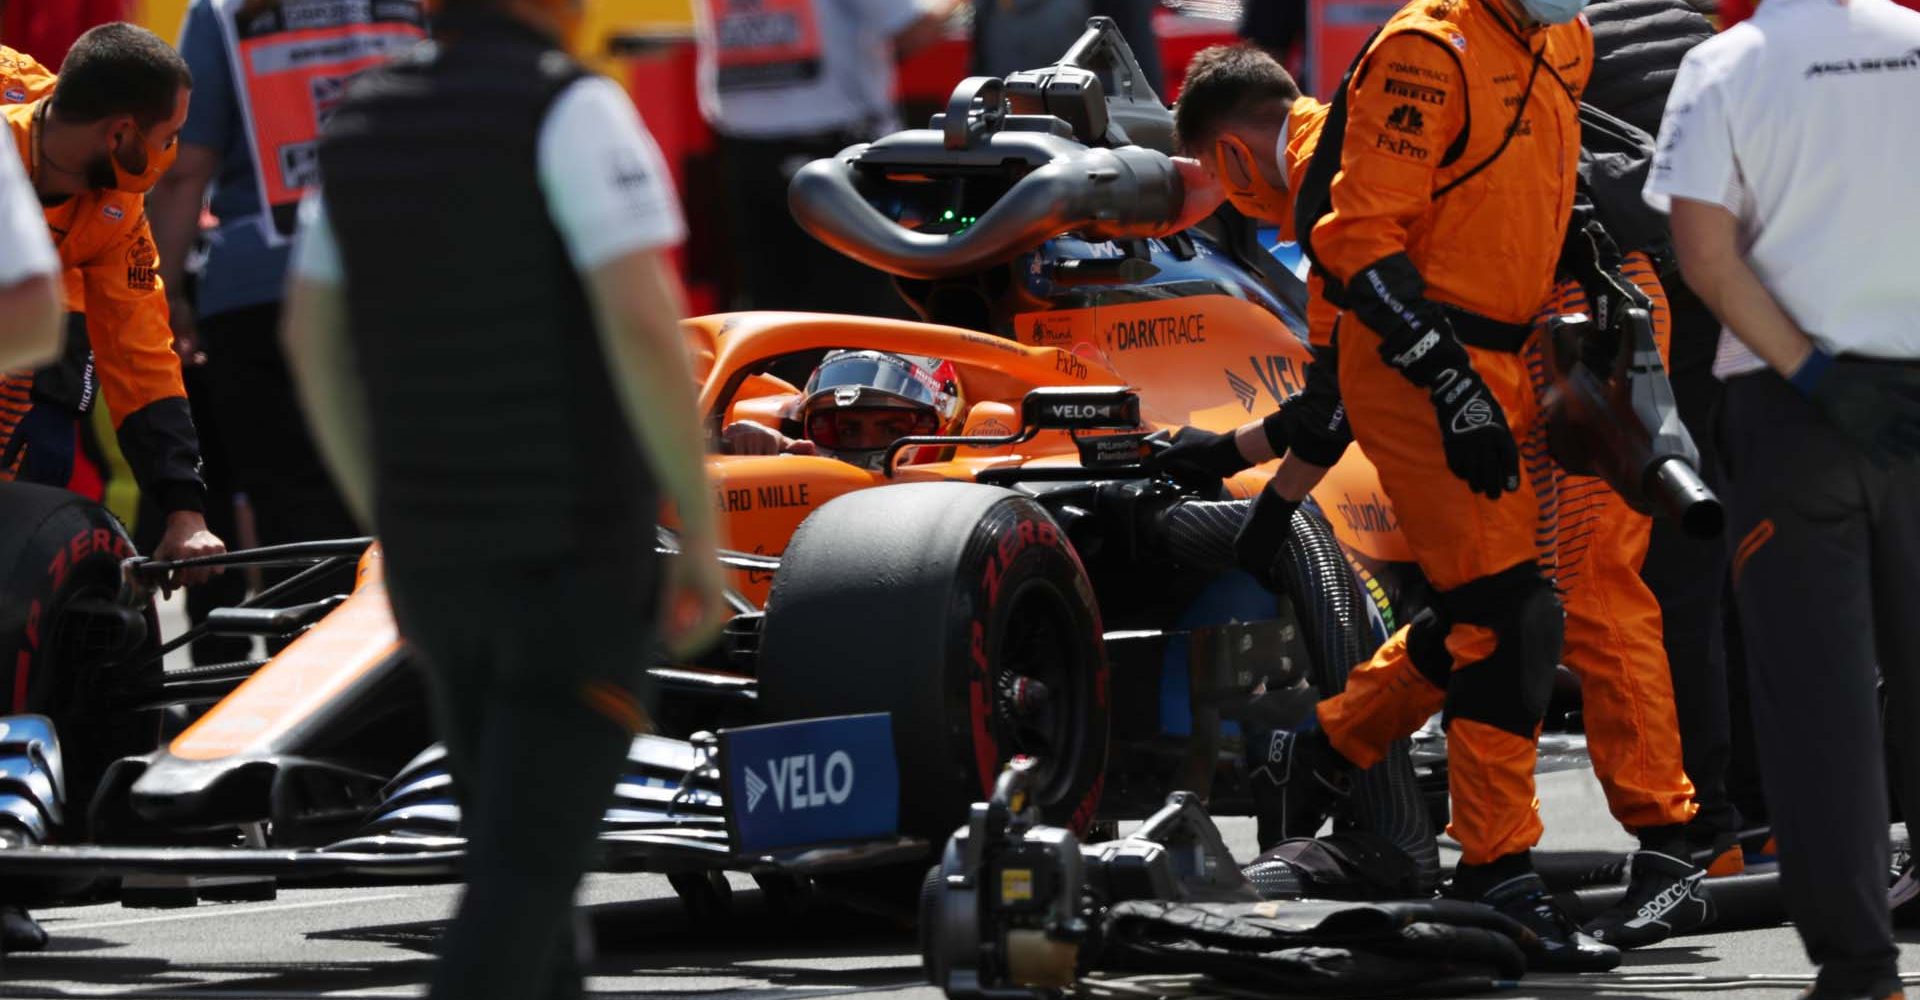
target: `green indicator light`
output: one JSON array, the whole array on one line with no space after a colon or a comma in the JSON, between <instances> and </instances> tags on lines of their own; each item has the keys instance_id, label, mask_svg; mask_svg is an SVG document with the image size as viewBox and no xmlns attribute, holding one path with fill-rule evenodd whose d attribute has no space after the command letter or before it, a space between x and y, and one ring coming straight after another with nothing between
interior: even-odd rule
<instances>
[{"instance_id":1,"label":"green indicator light","mask_svg":"<svg viewBox=\"0 0 1920 1000\"><path fill-rule=\"evenodd\" d=\"M951 210L948 210L943 214L942 221L951 221L954 217L955 213Z\"/></svg>"}]
</instances>

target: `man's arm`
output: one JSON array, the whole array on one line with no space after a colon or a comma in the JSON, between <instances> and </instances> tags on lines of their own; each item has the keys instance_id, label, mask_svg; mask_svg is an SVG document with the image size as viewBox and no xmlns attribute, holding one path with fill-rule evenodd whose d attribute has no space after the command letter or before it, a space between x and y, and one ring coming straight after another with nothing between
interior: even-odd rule
<instances>
[{"instance_id":1,"label":"man's arm","mask_svg":"<svg viewBox=\"0 0 1920 1000\"><path fill-rule=\"evenodd\" d=\"M1330 187L1331 211L1316 224L1311 238L1317 256L1332 277L1350 285L1358 274L1386 258L1406 252L1407 228L1426 213L1431 202L1435 171L1465 122L1465 93L1458 63L1441 41L1412 33L1398 33L1377 44L1348 95L1348 117L1342 143L1341 168Z\"/></svg>"},{"instance_id":2,"label":"man's arm","mask_svg":"<svg viewBox=\"0 0 1920 1000\"><path fill-rule=\"evenodd\" d=\"M114 419L119 442L140 487L166 514L166 528L154 554L159 559L180 559L224 553L226 544L207 529L204 516L205 486L201 474L201 453L168 320L164 286L158 275L159 260L143 213L81 267L88 324L103 400ZM188 585L206 579L207 571L193 571L182 578ZM129 214L140 212L137 201L129 203Z\"/></svg>"},{"instance_id":3,"label":"man's arm","mask_svg":"<svg viewBox=\"0 0 1920 1000\"><path fill-rule=\"evenodd\" d=\"M364 528L373 528L373 480L370 431L364 390L356 371L352 347L346 332L343 297L340 284L296 272L290 281L281 332L289 370L319 454L331 472L351 513Z\"/></svg>"},{"instance_id":4,"label":"man's arm","mask_svg":"<svg viewBox=\"0 0 1920 1000\"><path fill-rule=\"evenodd\" d=\"M717 529L704 467L703 436L693 375L678 321L683 312L679 284L663 251L648 249L621 254L594 267L588 275L588 287L598 321L596 325L629 426L642 445L655 474L678 511L683 535L714 537Z\"/></svg>"},{"instance_id":5,"label":"man's arm","mask_svg":"<svg viewBox=\"0 0 1920 1000\"><path fill-rule=\"evenodd\" d=\"M1679 263L1686 282L1728 329L1773 369L1789 379L1816 349L1814 343L1785 311L1746 261L1738 246L1739 223L1735 215L1720 204L1675 196L1671 203L1671 227Z\"/></svg>"},{"instance_id":6,"label":"man's arm","mask_svg":"<svg viewBox=\"0 0 1920 1000\"><path fill-rule=\"evenodd\" d=\"M0 287L0 372L38 367L57 358L62 344L62 304L60 283L56 275L40 273Z\"/></svg>"},{"instance_id":7,"label":"man's arm","mask_svg":"<svg viewBox=\"0 0 1920 1000\"><path fill-rule=\"evenodd\" d=\"M5 249L0 255L0 372L37 366L56 359L61 347L63 295L59 260L50 237L45 217L14 147L9 143L0 153L0 247Z\"/></svg>"},{"instance_id":8,"label":"man's arm","mask_svg":"<svg viewBox=\"0 0 1920 1000\"><path fill-rule=\"evenodd\" d=\"M170 319L176 342L189 346L197 339L191 305L183 295L185 263L197 235L206 191L219 170L220 154L214 149L183 141L176 162L146 197L149 220L161 263L160 274L167 287Z\"/></svg>"}]
</instances>

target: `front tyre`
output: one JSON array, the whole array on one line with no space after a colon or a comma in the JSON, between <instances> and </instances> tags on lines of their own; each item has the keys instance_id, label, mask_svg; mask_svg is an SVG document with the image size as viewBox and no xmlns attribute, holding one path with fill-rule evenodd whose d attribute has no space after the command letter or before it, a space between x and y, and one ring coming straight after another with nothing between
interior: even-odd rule
<instances>
[{"instance_id":1,"label":"front tyre","mask_svg":"<svg viewBox=\"0 0 1920 1000\"><path fill-rule=\"evenodd\" d=\"M768 721L874 712L890 712L901 779L900 832L941 843L965 818L969 804L986 798L1003 763L1019 753L1042 761L1036 801L1046 821L1084 830L1094 817L1103 784L1109 727L1107 670L1100 619L1084 566L1051 517L1035 501L1009 490L969 483L920 483L879 487L839 497L812 513L793 535L771 587L759 658L759 703Z\"/></svg>"}]
</instances>

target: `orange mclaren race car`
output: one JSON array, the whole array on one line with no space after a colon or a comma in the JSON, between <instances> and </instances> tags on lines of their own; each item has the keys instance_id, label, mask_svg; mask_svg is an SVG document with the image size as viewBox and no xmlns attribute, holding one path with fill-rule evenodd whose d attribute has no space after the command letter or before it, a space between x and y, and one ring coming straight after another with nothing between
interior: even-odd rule
<instances>
[{"instance_id":1,"label":"orange mclaren race car","mask_svg":"<svg viewBox=\"0 0 1920 1000\"><path fill-rule=\"evenodd\" d=\"M603 834L608 868L668 871L691 900L713 903L729 867L779 878L928 859L1016 753L1039 759L1033 802L1049 820L1077 827L1156 811L1171 788L1198 789L1216 812L1247 808L1234 713L1256 689L1310 682L1329 692L1380 638L1391 603L1364 569L1408 558L1371 469L1354 449L1296 518L1280 586L1270 591L1232 566L1232 537L1266 471L1218 484L1174 483L1143 463L1164 427L1231 428L1296 392L1307 358L1303 281L1229 208L1187 233L1148 238L1178 212L1182 194L1169 158L1171 119L1109 22L1098 21L1056 67L962 84L944 116L807 167L794 189L795 214L830 246L892 271L925 323L773 312L706 316L684 324L700 361L700 404L717 449L745 424L808 446L712 457L713 502L724 513L737 614L718 646L694 661L655 667L657 734L638 739ZM268 660L166 671L161 658L197 633L158 643L149 590L177 566L142 563L106 512L60 492L8 485L0 506L0 643L14 714L0 724L0 874L40 876L43 897L116 873L449 878L459 855L458 810L382 592L379 552L366 538L234 553L208 563L309 567L205 624L205 631L293 638ZM1360 781L1353 808L1437 873L1432 831L1406 746ZM844 416L874 402L909 404L876 425ZM357 585L343 596L315 584L357 562Z\"/></svg>"}]
</instances>

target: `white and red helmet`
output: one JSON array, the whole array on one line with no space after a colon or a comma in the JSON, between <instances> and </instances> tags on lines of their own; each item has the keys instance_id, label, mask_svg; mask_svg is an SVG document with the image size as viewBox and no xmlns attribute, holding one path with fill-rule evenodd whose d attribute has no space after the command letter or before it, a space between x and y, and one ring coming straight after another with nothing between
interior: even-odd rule
<instances>
[{"instance_id":1,"label":"white and red helmet","mask_svg":"<svg viewBox=\"0 0 1920 1000\"><path fill-rule=\"evenodd\" d=\"M794 414L806 439L812 441L821 454L865 468L880 470L889 446L901 437L953 433L963 412L957 373L951 362L936 358L895 354L876 350L840 350L829 353L811 375Z\"/></svg>"}]
</instances>

